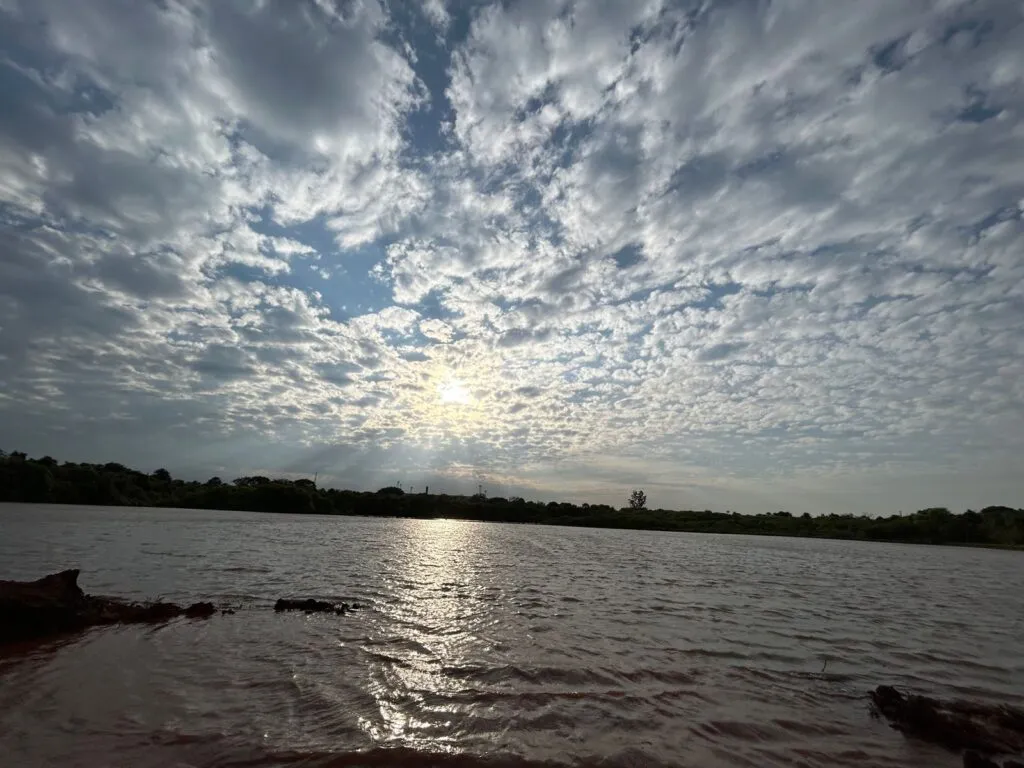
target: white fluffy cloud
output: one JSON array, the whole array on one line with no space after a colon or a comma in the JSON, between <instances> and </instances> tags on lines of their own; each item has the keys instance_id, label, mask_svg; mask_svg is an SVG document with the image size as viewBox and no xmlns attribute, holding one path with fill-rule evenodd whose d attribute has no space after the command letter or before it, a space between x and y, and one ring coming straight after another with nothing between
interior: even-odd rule
<instances>
[{"instance_id":1,"label":"white fluffy cloud","mask_svg":"<svg viewBox=\"0 0 1024 768\"><path fill-rule=\"evenodd\" d=\"M0 379L7 446L84 458L140 458L194 473L315 470L344 484L382 484L404 474L617 502L631 486L646 485L656 505L880 511L936 504L1016 503L1024 489L1010 458L1024 449L1024 181L1024 10L1000 0L849 4L686 2L427 4L419 16L397 18L379 2L46 2L0 5L0 228Z\"/></svg>"}]
</instances>

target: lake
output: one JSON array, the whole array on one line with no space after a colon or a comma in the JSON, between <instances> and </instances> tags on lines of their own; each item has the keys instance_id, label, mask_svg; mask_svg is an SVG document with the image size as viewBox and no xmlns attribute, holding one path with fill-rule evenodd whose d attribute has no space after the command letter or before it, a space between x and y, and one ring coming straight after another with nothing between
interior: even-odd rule
<instances>
[{"instance_id":1,"label":"lake","mask_svg":"<svg viewBox=\"0 0 1024 768\"><path fill-rule=\"evenodd\" d=\"M32 579L69 567L81 567L80 585L93 594L231 604L238 613L153 627L102 628L0 658L0 762L6 766L425 766L694 766L960 766L959 758L930 745L909 741L869 715L867 691L885 682L936 695L1019 703L1024 689L1024 553L991 550L820 540L530 526L440 520L380 519L117 508L0 505L0 578ZM284 595L364 603L364 609L344 616L273 612L273 602Z\"/></svg>"}]
</instances>

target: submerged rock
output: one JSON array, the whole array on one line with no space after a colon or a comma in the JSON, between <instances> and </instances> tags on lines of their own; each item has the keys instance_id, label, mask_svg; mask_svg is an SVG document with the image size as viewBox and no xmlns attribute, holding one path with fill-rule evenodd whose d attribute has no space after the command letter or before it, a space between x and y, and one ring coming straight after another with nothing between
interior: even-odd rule
<instances>
[{"instance_id":1,"label":"submerged rock","mask_svg":"<svg viewBox=\"0 0 1024 768\"><path fill-rule=\"evenodd\" d=\"M276 601L274 608L277 612L285 611L300 610L308 613L323 612L334 613L342 615L350 608L346 602L339 605L326 601L322 601L311 598L299 599L293 599L281 598Z\"/></svg>"},{"instance_id":2,"label":"submerged rock","mask_svg":"<svg viewBox=\"0 0 1024 768\"><path fill-rule=\"evenodd\" d=\"M989 768L1000 765L990 758L999 755L1018 755L1024 753L1024 712L1005 705L996 705L957 701L945 701L921 695L905 694L891 686L880 686L870 693L875 713L886 718L892 727L909 736L938 744L957 752L964 751L964 768ZM1003 766L1014 766L1019 764L1011 760Z\"/></svg>"},{"instance_id":3,"label":"submerged rock","mask_svg":"<svg viewBox=\"0 0 1024 768\"><path fill-rule=\"evenodd\" d=\"M200 618L212 615L215 609L212 603L196 603L187 607L165 602L137 603L110 598L91 596L84 593L77 583L80 570L74 569L50 575L32 582L0 581L0 644L31 640L57 634L85 629L92 626L125 623L161 623L180 616Z\"/></svg>"}]
</instances>

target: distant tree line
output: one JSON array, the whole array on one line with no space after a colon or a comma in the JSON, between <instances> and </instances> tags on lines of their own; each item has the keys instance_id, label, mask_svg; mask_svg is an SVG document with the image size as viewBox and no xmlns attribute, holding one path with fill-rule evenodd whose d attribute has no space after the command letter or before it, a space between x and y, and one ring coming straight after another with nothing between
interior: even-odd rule
<instances>
[{"instance_id":1,"label":"distant tree line","mask_svg":"<svg viewBox=\"0 0 1024 768\"><path fill-rule=\"evenodd\" d=\"M48 456L33 459L20 452L0 453L0 501L191 508L266 512L454 519L634 529L794 536L936 544L961 544L1024 547L1024 510L998 506L955 514L944 508L925 509L913 514L871 518L846 515L795 516L785 511L753 515L731 512L656 510L647 509L642 490L630 496L628 508L618 509L605 505L526 501L520 498L408 493L394 485L373 493L320 488L310 479L274 479L262 476L240 477L228 483L215 476L204 482L177 480L164 468L147 474L117 463L95 464L60 462Z\"/></svg>"}]
</instances>

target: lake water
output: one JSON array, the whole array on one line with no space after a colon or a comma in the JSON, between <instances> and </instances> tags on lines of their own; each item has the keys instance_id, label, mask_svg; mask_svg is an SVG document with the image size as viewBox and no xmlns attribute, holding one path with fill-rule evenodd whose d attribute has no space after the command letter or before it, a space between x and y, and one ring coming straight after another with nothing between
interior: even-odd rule
<instances>
[{"instance_id":1,"label":"lake water","mask_svg":"<svg viewBox=\"0 0 1024 768\"><path fill-rule=\"evenodd\" d=\"M103 628L0 658L0 763L4 766L453 766L694 766L960 766L959 758L902 736L869 716L866 693L879 683L893 683L933 694L1019 703L1024 689L1024 553L977 549L474 523L115 508L0 505L0 578L34 578L69 567L80 567L86 592L187 602L205 599L238 607L237 614L152 627ZM275 614L271 604L283 595L365 603L365 609L346 616Z\"/></svg>"}]
</instances>

